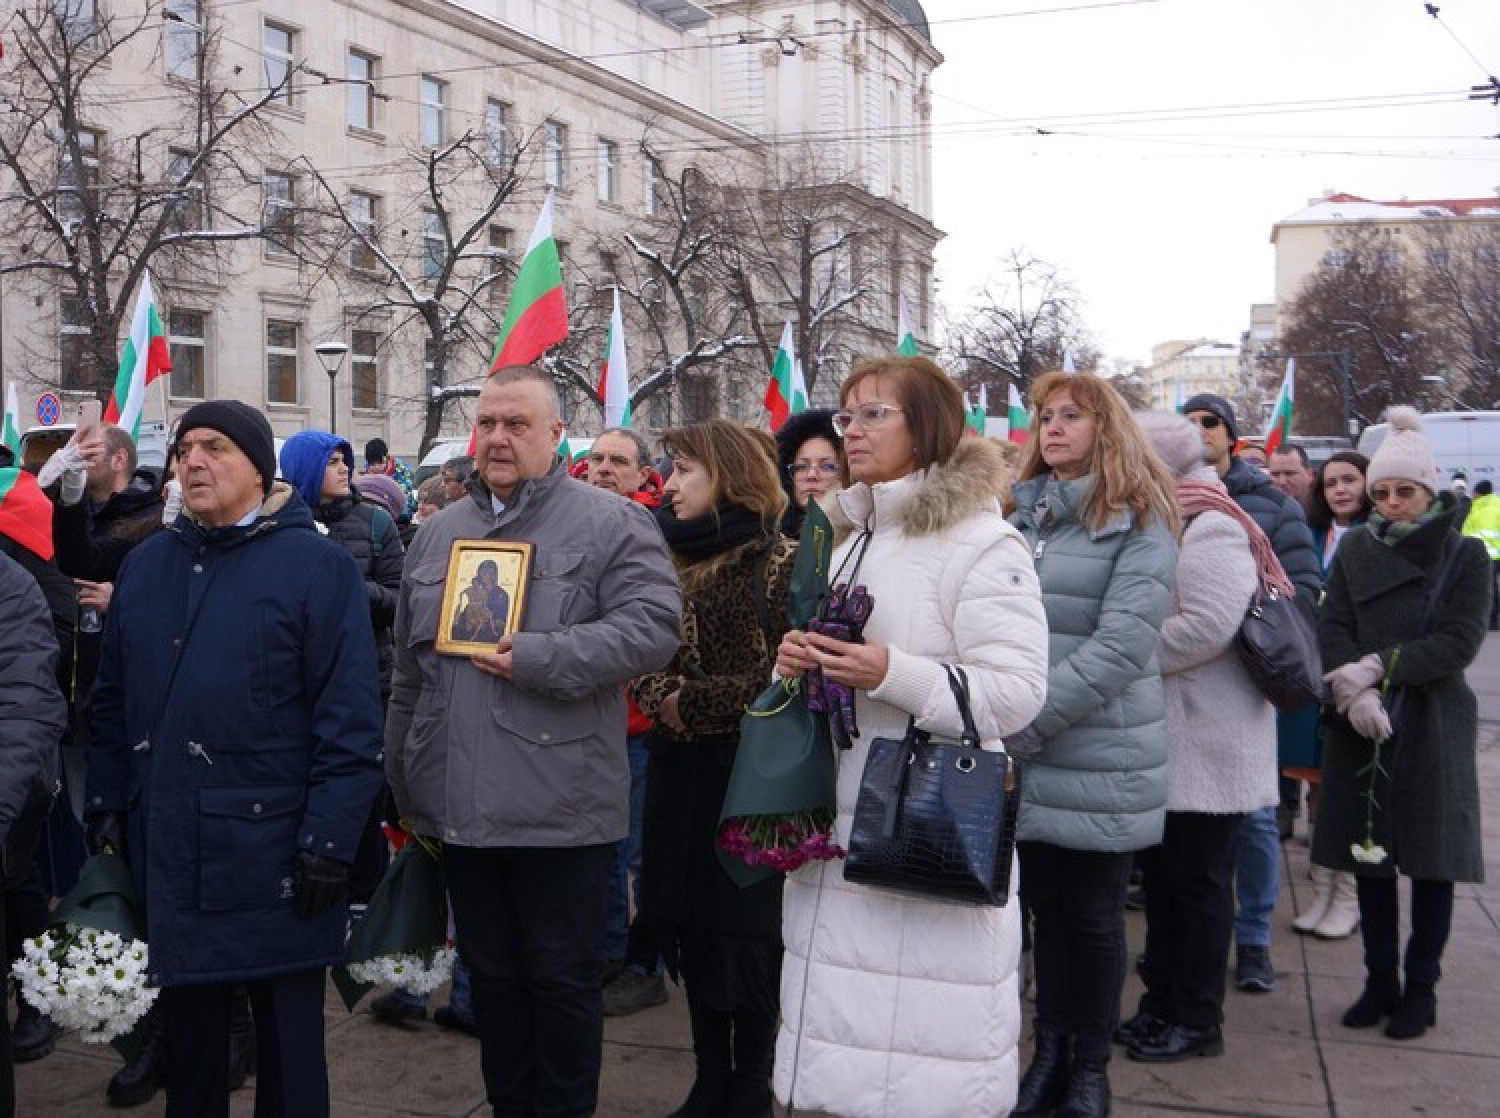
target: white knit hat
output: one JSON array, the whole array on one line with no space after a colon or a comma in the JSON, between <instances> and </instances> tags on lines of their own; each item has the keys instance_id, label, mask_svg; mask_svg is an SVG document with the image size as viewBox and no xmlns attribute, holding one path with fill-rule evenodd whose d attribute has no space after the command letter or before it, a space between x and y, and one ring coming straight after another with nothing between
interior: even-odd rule
<instances>
[{"instance_id":1,"label":"white knit hat","mask_svg":"<svg viewBox=\"0 0 1500 1118\"><path fill-rule=\"evenodd\" d=\"M1373 487L1377 482L1394 479L1415 481L1423 485L1435 496L1438 490L1438 472L1431 448L1423 433L1421 414L1409 405L1389 408L1385 417L1390 429L1371 459L1366 474L1367 486Z\"/></svg>"}]
</instances>

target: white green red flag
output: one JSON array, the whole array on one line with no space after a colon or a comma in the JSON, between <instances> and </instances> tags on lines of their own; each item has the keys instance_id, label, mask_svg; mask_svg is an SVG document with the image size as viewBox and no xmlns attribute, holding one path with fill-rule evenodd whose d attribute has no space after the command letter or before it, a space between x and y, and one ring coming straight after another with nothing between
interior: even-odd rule
<instances>
[{"instance_id":1,"label":"white green red flag","mask_svg":"<svg viewBox=\"0 0 1500 1118\"><path fill-rule=\"evenodd\" d=\"M571 466L573 455L570 441L565 428L563 430L557 449L557 454L567 463Z\"/></svg>"},{"instance_id":2,"label":"white green red flag","mask_svg":"<svg viewBox=\"0 0 1500 1118\"><path fill-rule=\"evenodd\" d=\"M559 252L553 234L553 193L549 190L520 267L493 353L490 370L534 362L549 348L565 340L569 333Z\"/></svg>"},{"instance_id":3,"label":"white green red flag","mask_svg":"<svg viewBox=\"0 0 1500 1118\"><path fill-rule=\"evenodd\" d=\"M128 431L137 439L147 386L172 368L167 337L156 303L149 275L144 273L133 313L130 332L119 365L113 391L103 414L103 420Z\"/></svg>"},{"instance_id":4,"label":"white green red flag","mask_svg":"<svg viewBox=\"0 0 1500 1118\"><path fill-rule=\"evenodd\" d=\"M905 296L901 295L898 299L898 327L897 331L898 341L896 349L897 354L903 356L918 356L919 350L911 324Z\"/></svg>"},{"instance_id":5,"label":"white green red flag","mask_svg":"<svg viewBox=\"0 0 1500 1118\"><path fill-rule=\"evenodd\" d=\"M1024 444L1029 436L1029 417L1016 385L1009 385L1007 410L1009 427L1007 436L1010 442Z\"/></svg>"},{"instance_id":6,"label":"white green red flag","mask_svg":"<svg viewBox=\"0 0 1500 1118\"><path fill-rule=\"evenodd\" d=\"M616 286L603 364L601 370L598 392L603 404L605 427L630 427L632 415L623 319L618 290Z\"/></svg>"},{"instance_id":7,"label":"white green red flag","mask_svg":"<svg viewBox=\"0 0 1500 1118\"><path fill-rule=\"evenodd\" d=\"M1264 438L1265 451L1268 459L1280 447L1288 444L1291 434L1294 403L1294 388L1295 358L1289 358L1281 387L1270 419L1270 423Z\"/></svg>"},{"instance_id":8,"label":"white green red flag","mask_svg":"<svg viewBox=\"0 0 1500 1118\"><path fill-rule=\"evenodd\" d=\"M987 385L981 384L979 388L977 403L967 409L966 426L969 432L978 435L983 436L985 432L985 421L988 408L987 401Z\"/></svg>"},{"instance_id":9,"label":"white green red flag","mask_svg":"<svg viewBox=\"0 0 1500 1118\"><path fill-rule=\"evenodd\" d=\"M3 445L11 450L15 456L15 460L19 463L21 452L21 438L18 396L15 384L11 382L6 388L3 424Z\"/></svg>"},{"instance_id":10,"label":"white green red flag","mask_svg":"<svg viewBox=\"0 0 1500 1118\"><path fill-rule=\"evenodd\" d=\"M769 414L771 431L778 431L790 416L806 409L808 405L808 395L800 364L795 357L792 325L788 320L784 327L764 397L764 406Z\"/></svg>"}]
</instances>

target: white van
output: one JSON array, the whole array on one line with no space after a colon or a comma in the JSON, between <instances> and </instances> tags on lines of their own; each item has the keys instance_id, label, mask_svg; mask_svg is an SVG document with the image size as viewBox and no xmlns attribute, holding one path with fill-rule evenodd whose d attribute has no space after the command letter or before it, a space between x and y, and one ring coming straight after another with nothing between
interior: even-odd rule
<instances>
[{"instance_id":1,"label":"white van","mask_svg":"<svg viewBox=\"0 0 1500 1118\"><path fill-rule=\"evenodd\" d=\"M1500 411L1430 412L1423 415L1423 432L1432 448L1439 471L1439 483L1442 488L1449 488L1456 473L1465 474L1471 492L1478 481L1487 479L1500 486ZM1357 450L1370 457L1389 432L1389 424L1382 423L1367 427L1360 437Z\"/></svg>"}]
</instances>

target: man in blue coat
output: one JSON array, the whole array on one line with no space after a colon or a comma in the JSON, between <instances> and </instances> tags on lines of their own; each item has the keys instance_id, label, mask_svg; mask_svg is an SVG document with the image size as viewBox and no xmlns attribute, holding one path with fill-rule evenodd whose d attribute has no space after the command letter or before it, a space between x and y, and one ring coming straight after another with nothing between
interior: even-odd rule
<instances>
[{"instance_id":1,"label":"man in blue coat","mask_svg":"<svg viewBox=\"0 0 1500 1118\"><path fill-rule=\"evenodd\" d=\"M167 1118L228 1116L230 995L235 982L248 986L257 1029L257 1115L327 1116L329 1107L322 1016L325 970L343 954L348 870L371 801L379 785L380 709L376 655L363 579L349 552L316 531L310 510L289 485L275 481L275 440L263 414L237 401L211 401L191 407L181 421L174 450L185 509L174 525L135 548L122 567L107 622L95 700L95 755L90 766L87 817L91 849L113 846L130 860L146 910L150 966L167 1035Z\"/></svg>"}]
</instances>

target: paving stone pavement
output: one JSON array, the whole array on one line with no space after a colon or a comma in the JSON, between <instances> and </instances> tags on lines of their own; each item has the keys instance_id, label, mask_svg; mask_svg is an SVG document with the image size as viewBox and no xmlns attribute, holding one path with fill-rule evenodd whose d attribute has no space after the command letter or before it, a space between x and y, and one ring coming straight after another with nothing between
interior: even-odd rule
<instances>
[{"instance_id":1,"label":"paving stone pavement","mask_svg":"<svg viewBox=\"0 0 1500 1118\"><path fill-rule=\"evenodd\" d=\"M1111 1066L1116 1118L1211 1116L1215 1118L1479 1118L1500 1115L1500 1030L1492 1025L1500 1005L1500 746L1500 635L1492 634L1470 675L1481 709L1480 761L1488 884L1459 886L1452 935L1439 994L1439 1024L1413 1043L1387 1040L1380 1031L1345 1030L1338 1018L1362 987L1359 937L1330 943L1293 934L1289 923L1310 898L1304 830L1288 843L1273 948L1277 987L1267 995L1228 994L1225 1056L1153 1068L1118 1059ZM344 1118L481 1118L486 1115L476 1042L426 1022L400 1029L377 1025L365 1009L346 1015L331 988L326 1017L334 1115ZM676 990L667 1005L606 1024L600 1118L665 1118L684 1098L693 1073L685 1001ZM102 1091L119 1062L114 1055L66 1037L52 1057L17 1068L18 1114L60 1118L108 1113ZM235 1094L232 1115L247 1118L253 1114L253 1086ZM1131 952L1139 950L1143 929L1140 913L1130 914ZM164 1113L160 1096L131 1113L147 1118ZM1132 1008L1140 989L1132 976L1124 1004Z\"/></svg>"}]
</instances>

